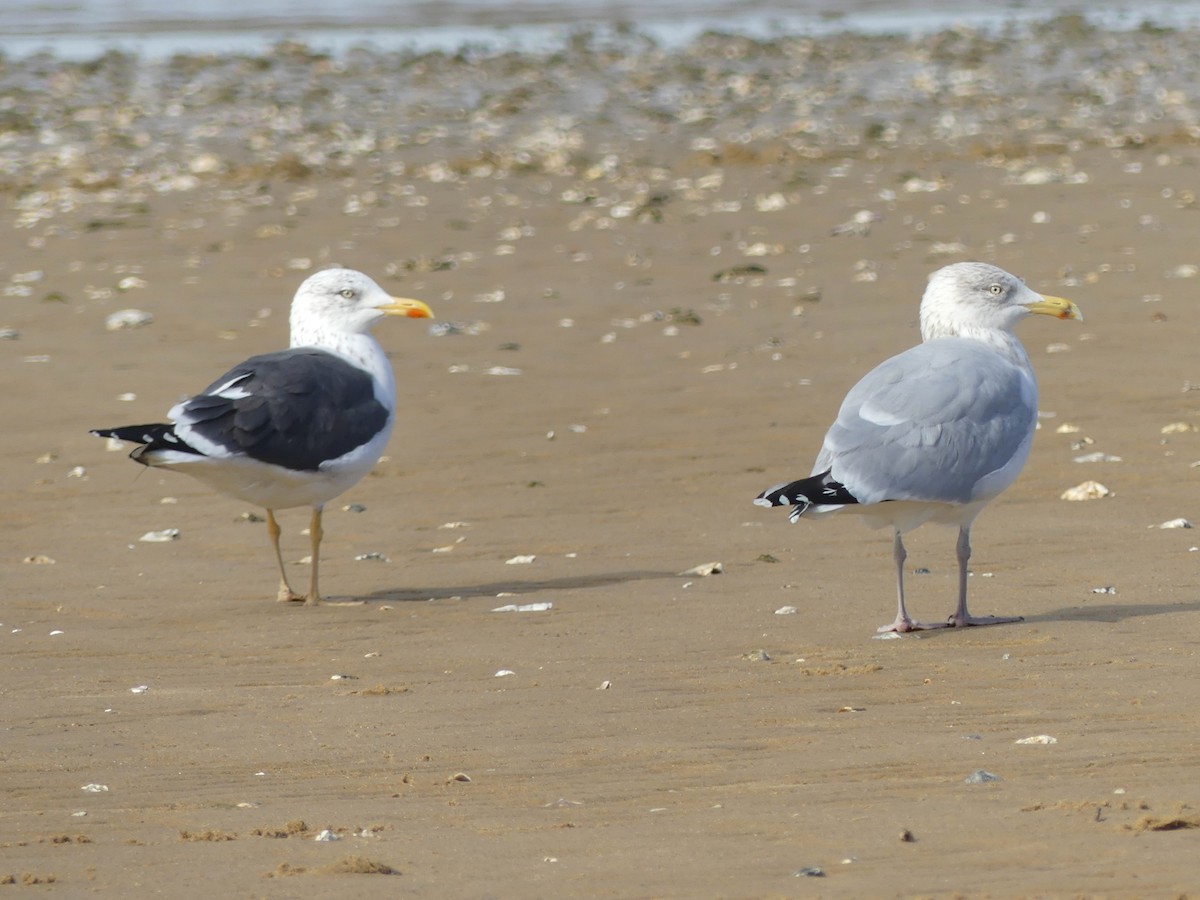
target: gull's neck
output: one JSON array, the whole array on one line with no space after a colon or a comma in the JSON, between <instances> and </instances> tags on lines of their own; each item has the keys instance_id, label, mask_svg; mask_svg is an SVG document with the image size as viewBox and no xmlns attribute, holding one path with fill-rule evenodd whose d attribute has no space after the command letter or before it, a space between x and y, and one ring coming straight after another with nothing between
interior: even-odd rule
<instances>
[{"instance_id":1,"label":"gull's neck","mask_svg":"<svg viewBox=\"0 0 1200 900\"><path fill-rule=\"evenodd\" d=\"M957 337L978 341L990 347L1017 365L1027 369L1030 365L1029 358L1023 346L1014 333L1002 327L974 324L957 323L945 317L933 315L922 317L921 322L922 341L926 342L947 337Z\"/></svg>"},{"instance_id":2,"label":"gull's neck","mask_svg":"<svg viewBox=\"0 0 1200 900\"><path fill-rule=\"evenodd\" d=\"M395 383L393 370L384 350L370 333L331 329L309 320L293 318L291 325L291 335L290 344L291 348L314 347L336 354L369 373L376 385L376 395L381 399L390 398L385 405L392 409L394 403Z\"/></svg>"}]
</instances>

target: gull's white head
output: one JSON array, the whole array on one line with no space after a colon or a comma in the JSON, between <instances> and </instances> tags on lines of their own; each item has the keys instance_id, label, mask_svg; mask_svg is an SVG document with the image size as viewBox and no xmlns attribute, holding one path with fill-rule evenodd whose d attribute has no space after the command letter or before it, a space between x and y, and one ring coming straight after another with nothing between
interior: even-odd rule
<instances>
[{"instance_id":1,"label":"gull's white head","mask_svg":"<svg viewBox=\"0 0 1200 900\"><path fill-rule=\"evenodd\" d=\"M305 335L315 332L367 333L378 320L391 314L417 318L432 317L430 307L418 300L392 297L371 278L358 271L341 268L332 268L316 272L301 284L294 297L291 310L291 325L294 345L298 334Z\"/></svg>"},{"instance_id":2,"label":"gull's white head","mask_svg":"<svg viewBox=\"0 0 1200 900\"><path fill-rule=\"evenodd\" d=\"M1017 321L1031 314L1051 315L1058 318L1082 320L1082 314L1075 304L1062 298L1040 294L1027 287L1019 278L995 266L978 262L964 262L950 265L936 271L931 275L920 306L921 331L923 340L951 336L984 337L989 332L1011 332Z\"/></svg>"}]
</instances>

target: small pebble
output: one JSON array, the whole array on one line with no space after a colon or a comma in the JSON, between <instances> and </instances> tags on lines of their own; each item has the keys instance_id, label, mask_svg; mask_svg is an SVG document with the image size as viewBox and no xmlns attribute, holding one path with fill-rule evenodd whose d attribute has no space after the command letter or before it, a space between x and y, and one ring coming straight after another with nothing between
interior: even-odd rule
<instances>
[{"instance_id":1,"label":"small pebble","mask_svg":"<svg viewBox=\"0 0 1200 900\"><path fill-rule=\"evenodd\" d=\"M801 868L793 872L793 877L825 877L825 871L819 867L810 866Z\"/></svg>"}]
</instances>

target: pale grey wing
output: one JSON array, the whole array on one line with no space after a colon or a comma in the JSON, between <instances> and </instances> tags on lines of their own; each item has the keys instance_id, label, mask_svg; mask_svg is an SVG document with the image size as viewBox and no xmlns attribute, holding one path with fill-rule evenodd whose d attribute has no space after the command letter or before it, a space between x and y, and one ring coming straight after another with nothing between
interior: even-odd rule
<instances>
[{"instance_id":1,"label":"pale grey wing","mask_svg":"<svg viewBox=\"0 0 1200 900\"><path fill-rule=\"evenodd\" d=\"M965 503L997 494L1013 481L1026 459L1036 421L1037 388L1030 368L1017 365L979 342L957 338L944 338L919 345L875 367L848 393L814 466L814 474L827 471L862 503L902 500Z\"/></svg>"}]
</instances>

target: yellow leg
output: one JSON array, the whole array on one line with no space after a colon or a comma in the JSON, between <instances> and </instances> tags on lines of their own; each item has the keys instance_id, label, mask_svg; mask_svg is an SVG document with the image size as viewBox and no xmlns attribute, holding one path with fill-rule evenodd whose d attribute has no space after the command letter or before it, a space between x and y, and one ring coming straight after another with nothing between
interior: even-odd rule
<instances>
[{"instance_id":1,"label":"yellow leg","mask_svg":"<svg viewBox=\"0 0 1200 900\"><path fill-rule=\"evenodd\" d=\"M310 525L311 555L311 570L310 589L305 602L305 606L315 606L321 604L321 598L318 587L319 563L320 544L323 537L322 520L323 505L315 505L313 509Z\"/></svg>"},{"instance_id":2,"label":"yellow leg","mask_svg":"<svg viewBox=\"0 0 1200 900\"><path fill-rule=\"evenodd\" d=\"M268 534L272 544L280 572L281 578L277 598L278 602L289 602L304 599L292 591L286 577L280 546L280 538L281 530L277 523L272 510L267 509L266 513Z\"/></svg>"}]
</instances>

